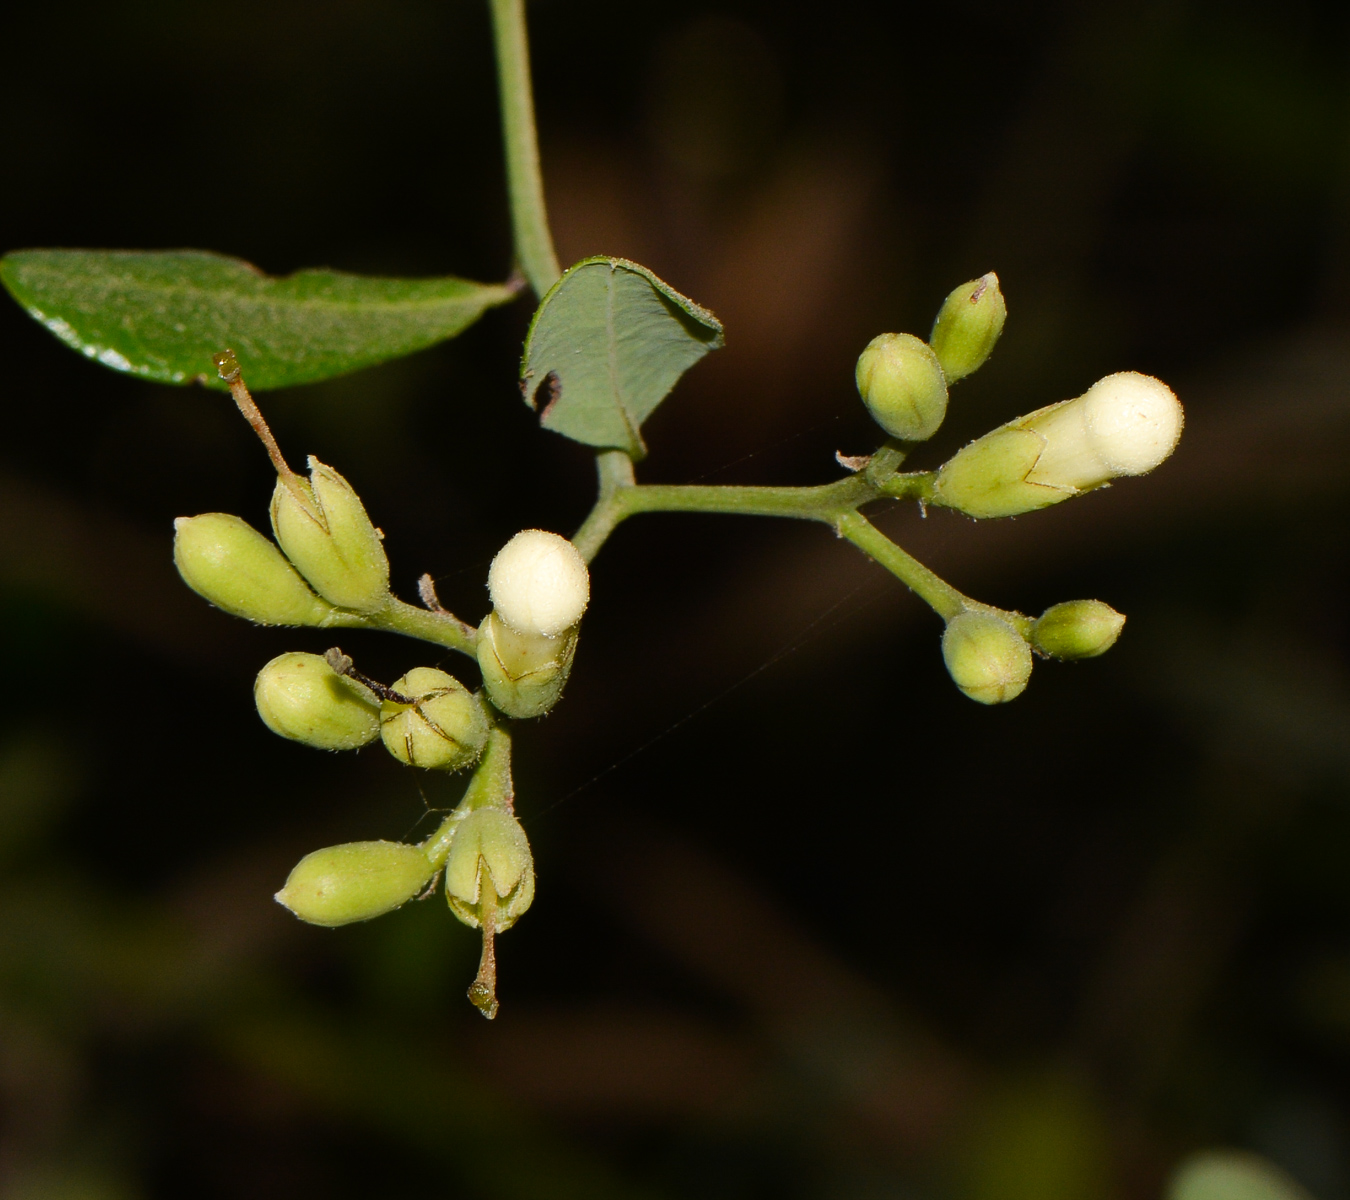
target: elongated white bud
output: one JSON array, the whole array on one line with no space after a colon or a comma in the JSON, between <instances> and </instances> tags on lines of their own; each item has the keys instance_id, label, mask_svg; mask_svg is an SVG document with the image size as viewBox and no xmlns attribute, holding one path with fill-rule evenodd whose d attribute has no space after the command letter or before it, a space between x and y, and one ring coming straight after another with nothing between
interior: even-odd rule
<instances>
[{"instance_id":1,"label":"elongated white bud","mask_svg":"<svg viewBox=\"0 0 1350 1200\"><path fill-rule=\"evenodd\" d=\"M1132 372L1123 372L1103 378L1081 396L1049 406L1019 418L969 444L938 471L932 501L977 517L1009 516L1042 508L1105 484L1115 477L1146 474L1171 455L1180 437L1184 421L1183 409L1173 392L1158 379Z\"/></svg>"}]
</instances>

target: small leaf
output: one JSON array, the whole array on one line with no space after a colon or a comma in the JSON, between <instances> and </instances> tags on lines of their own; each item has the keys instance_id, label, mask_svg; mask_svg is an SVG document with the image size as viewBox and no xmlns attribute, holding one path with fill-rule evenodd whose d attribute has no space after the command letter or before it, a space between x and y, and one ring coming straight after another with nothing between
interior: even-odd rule
<instances>
[{"instance_id":1,"label":"small leaf","mask_svg":"<svg viewBox=\"0 0 1350 1200\"><path fill-rule=\"evenodd\" d=\"M13 252L0 259L0 280L28 313L74 349L110 368L175 385L199 381L221 388L210 356L228 347L236 350L250 388L264 390L321 380L417 351L461 332L490 307L509 301L515 293L507 286L485 285L456 278L402 279L362 276L328 270L304 270L283 278L270 277L244 261L204 251L145 252L133 251L30 250Z\"/></svg>"},{"instance_id":2,"label":"small leaf","mask_svg":"<svg viewBox=\"0 0 1350 1200\"><path fill-rule=\"evenodd\" d=\"M542 300L527 335L521 368L522 392L534 408L542 391L546 400L540 423L564 436L592 446L621 449L638 458L646 452L638 429L670 391L683 373L706 354L724 345L722 325L713 314L678 293L645 268L623 259L596 256L572 266Z\"/></svg>"}]
</instances>

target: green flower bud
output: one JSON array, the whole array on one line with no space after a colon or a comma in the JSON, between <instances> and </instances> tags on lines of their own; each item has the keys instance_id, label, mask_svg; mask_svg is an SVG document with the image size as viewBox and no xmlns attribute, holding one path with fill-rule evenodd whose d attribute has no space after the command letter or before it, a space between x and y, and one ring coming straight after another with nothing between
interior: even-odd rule
<instances>
[{"instance_id":1,"label":"green flower bud","mask_svg":"<svg viewBox=\"0 0 1350 1200\"><path fill-rule=\"evenodd\" d=\"M518 633L493 610L482 622L478 630L477 657L487 694L494 706L507 716L519 718L536 717L548 712L559 700L571 668L577 640L575 627L553 637Z\"/></svg>"},{"instance_id":2,"label":"green flower bud","mask_svg":"<svg viewBox=\"0 0 1350 1200\"><path fill-rule=\"evenodd\" d=\"M389 565L379 536L355 491L339 473L310 456L308 482L296 475L278 480L271 504L271 521L278 545L318 594L336 606L369 614L384 607L388 598Z\"/></svg>"},{"instance_id":3,"label":"green flower bud","mask_svg":"<svg viewBox=\"0 0 1350 1200\"><path fill-rule=\"evenodd\" d=\"M502 807L484 807L471 812L457 827L445 866L445 886L448 903L459 919L475 929L482 924L483 882L490 882L494 919L491 924L496 933L506 930L529 908L534 896L535 884L532 856L524 830L513 816Z\"/></svg>"},{"instance_id":4,"label":"green flower bud","mask_svg":"<svg viewBox=\"0 0 1350 1200\"><path fill-rule=\"evenodd\" d=\"M1113 646L1122 631L1126 617L1103 602L1092 600L1079 600L1057 604L1046 610L1033 625L1031 639L1033 646L1044 654L1062 660L1091 658L1102 654Z\"/></svg>"},{"instance_id":5,"label":"green flower bud","mask_svg":"<svg viewBox=\"0 0 1350 1200\"><path fill-rule=\"evenodd\" d=\"M984 704L1002 703L1014 699L1026 688L1032 669L1032 658L1029 644L1010 624L993 614L966 610L947 623L942 642L943 657L950 675L962 692L972 699Z\"/></svg>"},{"instance_id":6,"label":"green flower bud","mask_svg":"<svg viewBox=\"0 0 1350 1200\"><path fill-rule=\"evenodd\" d=\"M1009 516L1042 508L1102 485L1116 477L1146 474L1171 455L1181 434L1185 416L1173 392L1157 379L1132 372L1123 372L1103 378L1079 398L1058 403L1019 418L966 446L938 471L931 501L979 517Z\"/></svg>"},{"instance_id":7,"label":"green flower bud","mask_svg":"<svg viewBox=\"0 0 1350 1200\"><path fill-rule=\"evenodd\" d=\"M323 657L294 651L275 658L260 671L255 684L255 704L264 723L278 735L321 749L338 750L355 749L375 739L380 733L380 707L373 693L355 680L336 674Z\"/></svg>"},{"instance_id":8,"label":"green flower bud","mask_svg":"<svg viewBox=\"0 0 1350 1200\"><path fill-rule=\"evenodd\" d=\"M976 371L990 356L1002 332L1007 312L996 274L991 272L977 279L962 284L949 294L936 318L929 341L949 384L954 383Z\"/></svg>"},{"instance_id":9,"label":"green flower bud","mask_svg":"<svg viewBox=\"0 0 1350 1200\"><path fill-rule=\"evenodd\" d=\"M429 769L458 770L472 764L481 753L489 732L488 718L480 701L450 674L431 668L415 668L396 682L391 690L412 700L412 705L385 698L380 707L380 733L386 747L393 756L405 764Z\"/></svg>"},{"instance_id":10,"label":"green flower bud","mask_svg":"<svg viewBox=\"0 0 1350 1200\"><path fill-rule=\"evenodd\" d=\"M908 441L926 440L935 434L947 413L947 384L938 358L926 343L911 334L884 333L872 339L857 361L855 377L859 393L872 416L892 437Z\"/></svg>"},{"instance_id":11,"label":"green flower bud","mask_svg":"<svg viewBox=\"0 0 1350 1200\"><path fill-rule=\"evenodd\" d=\"M490 567L488 586L494 609L511 628L520 634L554 637L573 627L580 621L589 601L589 572L585 561L570 541L554 533L532 529L519 532L498 552Z\"/></svg>"},{"instance_id":12,"label":"green flower bud","mask_svg":"<svg viewBox=\"0 0 1350 1200\"><path fill-rule=\"evenodd\" d=\"M222 610L265 625L320 626L335 613L333 607L317 597L276 546L239 517L219 512L175 519L174 560L180 574L190 588Z\"/></svg>"},{"instance_id":13,"label":"green flower bud","mask_svg":"<svg viewBox=\"0 0 1350 1200\"><path fill-rule=\"evenodd\" d=\"M436 869L419 847L390 841L365 841L333 846L310 853L297 864L275 899L305 922L325 926L339 926L380 916L397 908L420 893L430 881Z\"/></svg>"}]
</instances>

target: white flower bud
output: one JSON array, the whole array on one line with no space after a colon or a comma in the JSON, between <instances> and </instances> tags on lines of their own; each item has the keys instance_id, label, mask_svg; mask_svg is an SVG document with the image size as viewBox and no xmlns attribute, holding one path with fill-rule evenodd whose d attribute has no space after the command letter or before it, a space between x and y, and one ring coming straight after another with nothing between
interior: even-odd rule
<instances>
[{"instance_id":1,"label":"white flower bud","mask_svg":"<svg viewBox=\"0 0 1350 1200\"><path fill-rule=\"evenodd\" d=\"M966 446L938 471L931 501L981 518L1017 515L1051 505L1102 485L1115 477L1145 474L1170 456L1181 435L1184 417L1180 403L1168 387L1157 379L1133 372L1123 372L1103 378L1081 396L1024 415Z\"/></svg>"},{"instance_id":2,"label":"white flower bud","mask_svg":"<svg viewBox=\"0 0 1350 1200\"><path fill-rule=\"evenodd\" d=\"M589 598L589 575L587 565L572 543L556 534L540 530L524 530L513 537L495 557L489 571L488 586L494 609L507 626L522 634L555 637L578 623L587 606Z\"/></svg>"}]
</instances>

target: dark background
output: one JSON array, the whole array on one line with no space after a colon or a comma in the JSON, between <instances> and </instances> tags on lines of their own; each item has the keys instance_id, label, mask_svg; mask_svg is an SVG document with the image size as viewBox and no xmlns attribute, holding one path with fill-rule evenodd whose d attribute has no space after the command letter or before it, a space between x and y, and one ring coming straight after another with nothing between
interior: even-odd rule
<instances>
[{"instance_id":1,"label":"dark background","mask_svg":"<svg viewBox=\"0 0 1350 1200\"><path fill-rule=\"evenodd\" d=\"M264 526L271 468L225 398L118 377L70 353L11 304L0 305L0 1193L25 1200L400 1198L799 1200L1144 1200L1192 1150L1233 1145L1269 1155L1324 1200L1350 1198L1350 470L1350 10L1334 1L674 5L542 0L532 10L543 158L561 258L614 253L640 260L724 319L728 347L692 371L649 424L646 480L811 483L838 477L833 452L866 453L878 439L852 389L853 358L882 329L924 333L947 290L986 269L999 271L1011 316L991 364L955 392L948 425L914 463L931 467L970 436L1125 368L1161 375L1188 406L1181 449L1157 474L1015 522L892 509L877 521L964 591L1032 614L1061 599L1100 596L1130 616L1121 644L1101 661L1039 666L1024 698L993 710L965 701L942 672L937 620L897 583L820 527L719 517L645 516L622 528L593 565L593 601L565 704L518 735L518 802L539 863L536 907L501 944L502 1015L489 1026L463 1000L478 944L435 900L335 933L300 925L269 898L301 853L336 841L419 834L463 783L403 770L377 748L337 758L272 738L252 711L252 675L274 653L329 645L331 634L255 629L212 610L181 586L170 564L172 517L222 509ZM281 274L303 266L500 279L511 268L488 27L478 0L74 1L7 12L0 75L0 245L218 248ZM447 604L477 621L488 560L522 526L573 531L592 498L589 454L538 428L513 386L525 299L440 348L344 379L261 398L286 451L336 464L385 530L400 592L430 570ZM376 678L443 660L419 643L352 633L341 643Z\"/></svg>"}]
</instances>

